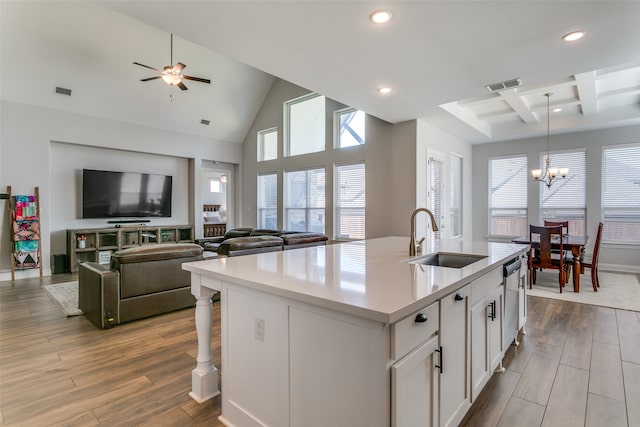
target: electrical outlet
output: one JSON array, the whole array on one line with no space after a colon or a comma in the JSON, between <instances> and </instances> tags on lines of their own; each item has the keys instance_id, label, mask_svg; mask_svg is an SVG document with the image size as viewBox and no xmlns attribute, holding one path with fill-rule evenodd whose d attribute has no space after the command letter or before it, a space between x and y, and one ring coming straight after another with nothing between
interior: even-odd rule
<instances>
[{"instance_id":1,"label":"electrical outlet","mask_svg":"<svg viewBox=\"0 0 640 427\"><path fill-rule=\"evenodd\" d=\"M255 320L255 339L264 342L265 332L265 324L264 320L256 317Z\"/></svg>"}]
</instances>

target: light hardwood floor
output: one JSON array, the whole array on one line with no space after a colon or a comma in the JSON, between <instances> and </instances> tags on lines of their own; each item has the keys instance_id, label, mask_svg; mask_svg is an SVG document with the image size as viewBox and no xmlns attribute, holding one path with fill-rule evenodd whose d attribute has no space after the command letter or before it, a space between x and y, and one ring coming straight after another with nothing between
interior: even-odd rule
<instances>
[{"instance_id":1,"label":"light hardwood floor","mask_svg":"<svg viewBox=\"0 0 640 427\"><path fill-rule=\"evenodd\" d=\"M196 363L197 341L192 310L185 310L117 326L108 330L98 330L82 316L67 318L42 289L42 284L72 280L71 275L56 275L41 282L37 279L18 280L14 285L0 281L0 419L3 426L87 426L98 425L121 426L219 426L220 397L200 405L189 399L190 373ZM541 298L529 297L529 313L526 336L521 339L521 346L509 348L504 361L506 372L495 374L462 423L467 426L640 426L640 313L617 310ZM224 367L220 365L219 306L214 302L215 323L212 346L214 361L223 375Z\"/></svg>"}]
</instances>

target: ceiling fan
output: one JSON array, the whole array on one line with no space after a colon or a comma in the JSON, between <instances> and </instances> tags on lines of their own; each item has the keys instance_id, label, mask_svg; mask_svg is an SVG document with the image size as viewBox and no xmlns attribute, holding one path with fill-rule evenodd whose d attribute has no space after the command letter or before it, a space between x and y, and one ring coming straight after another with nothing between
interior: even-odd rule
<instances>
[{"instance_id":1,"label":"ceiling fan","mask_svg":"<svg viewBox=\"0 0 640 427\"><path fill-rule=\"evenodd\" d=\"M188 89L182 80L190 80L210 84L210 80L181 74L186 65L179 62L174 66L170 65L166 66L161 70L137 62L133 62L133 64L153 70L161 74L160 75L153 77L141 79L140 81L148 81L162 78L161 79L171 86L177 86L182 90L186 90ZM171 34L171 59L170 63L173 63L173 34Z\"/></svg>"}]
</instances>

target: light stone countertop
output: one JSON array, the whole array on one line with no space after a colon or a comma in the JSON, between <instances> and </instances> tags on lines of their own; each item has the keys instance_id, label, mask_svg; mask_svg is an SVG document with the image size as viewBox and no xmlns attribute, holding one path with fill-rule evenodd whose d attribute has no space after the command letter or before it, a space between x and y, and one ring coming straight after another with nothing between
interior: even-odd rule
<instances>
[{"instance_id":1,"label":"light stone countertop","mask_svg":"<svg viewBox=\"0 0 640 427\"><path fill-rule=\"evenodd\" d=\"M393 323L421 309L528 250L528 245L454 240L434 241L415 257L409 257L409 237L385 237L375 239L251 255L200 261L183 264L183 269L202 276L202 286L220 290L220 281L237 284L268 293L388 324ZM488 257L460 269L411 264L404 261L425 256L438 251L456 253L483 255Z\"/></svg>"}]
</instances>

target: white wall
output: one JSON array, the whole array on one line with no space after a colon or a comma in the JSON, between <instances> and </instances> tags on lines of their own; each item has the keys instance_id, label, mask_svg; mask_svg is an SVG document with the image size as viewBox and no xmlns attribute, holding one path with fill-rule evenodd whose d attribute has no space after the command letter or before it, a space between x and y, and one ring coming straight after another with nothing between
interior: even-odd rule
<instances>
[{"instance_id":1,"label":"white wall","mask_svg":"<svg viewBox=\"0 0 640 427\"><path fill-rule=\"evenodd\" d=\"M640 125L555 135L551 136L551 151L584 148L586 149L586 166L587 170L586 183L587 193L586 204L586 229L593 245L598 224L601 219L601 158L603 146L640 142ZM498 143L473 145L473 172L477 179L473 180L473 239L482 240L488 236L488 157L516 154L525 154L528 158L529 170L534 165L539 165L540 152L546 152L546 137L507 141ZM601 248L600 267L615 270L640 272L640 246L603 244ZM527 190L528 194L528 222L532 224L540 224L539 197L539 188L541 184L530 179ZM591 247L586 250L590 253Z\"/></svg>"},{"instance_id":2,"label":"white wall","mask_svg":"<svg viewBox=\"0 0 640 427\"><path fill-rule=\"evenodd\" d=\"M172 157L179 160L176 166L169 166L185 176L178 179L183 192L183 182L188 182L186 200L174 188L174 199L188 204L187 213L181 209L171 218L171 222L196 224L194 206L201 206L201 186L202 160L206 159L238 164L241 159L241 144L224 143L205 138L120 122L11 102L1 101L0 110L0 191L4 191L7 185L12 185L14 194L32 194L35 186L40 186L42 260L45 274L49 274L52 235L58 236L61 229L56 227L80 228L84 223L80 220L71 220L76 214L76 206L64 207L65 217L52 219L52 209L59 211L51 197L69 190L55 187L52 178L58 174L57 163L52 160L52 142L83 146L109 148L121 152L149 154ZM2 279L8 278L9 260L9 228L6 207L7 201L2 201L0 264ZM34 269L18 272L16 278L38 275ZM118 154L114 154L110 162L128 162ZM152 156L144 163L150 168L159 157ZM102 157L90 160L92 164L101 165ZM81 169L86 166L78 163L75 168ZM185 158L188 164L186 170L182 163ZM59 244L56 236L56 251ZM130 154L121 154L126 157Z\"/></svg>"}]
</instances>

